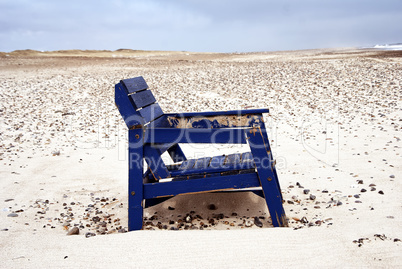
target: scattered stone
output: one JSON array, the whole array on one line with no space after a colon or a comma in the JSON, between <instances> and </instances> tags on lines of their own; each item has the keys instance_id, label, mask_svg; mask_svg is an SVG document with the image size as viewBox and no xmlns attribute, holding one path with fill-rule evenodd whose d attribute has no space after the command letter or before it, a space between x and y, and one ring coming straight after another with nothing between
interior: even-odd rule
<instances>
[{"instance_id":1,"label":"scattered stone","mask_svg":"<svg viewBox=\"0 0 402 269\"><path fill-rule=\"evenodd\" d=\"M175 210L175 208L170 206L168 206L168 210Z\"/></svg>"},{"instance_id":2,"label":"scattered stone","mask_svg":"<svg viewBox=\"0 0 402 269\"><path fill-rule=\"evenodd\" d=\"M78 235L79 233L79 228L78 227L74 227L68 231L67 235Z\"/></svg>"},{"instance_id":3,"label":"scattered stone","mask_svg":"<svg viewBox=\"0 0 402 269\"><path fill-rule=\"evenodd\" d=\"M0 231L8 231L10 229L5 228Z\"/></svg>"},{"instance_id":4,"label":"scattered stone","mask_svg":"<svg viewBox=\"0 0 402 269\"><path fill-rule=\"evenodd\" d=\"M263 224L260 220L259 217L254 217L254 223L256 226L261 228L262 226L263 228Z\"/></svg>"},{"instance_id":5,"label":"scattered stone","mask_svg":"<svg viewBox=\"0 0 402 269\"><path fill-rule=\"evenodd\" d=\"M360 198L360 194L355 194L354 197L356 198Z\"/></svg>"},{"instance_id":6,"label":"scattered stone","mask_svg":"<svg viewBox=\"0 0 402 269\"><path fill-rule=\"evenodd\" d=\"M206 207L210 210L216 210L217 208L214 204L210 204Z\"/></svg>"},{"instance_id":7,"label":"scattered stone","mask_svg":"<svg viewBox=\"0 0 402 269\"><path fill-rule=\"evenodd\" d=\"M401 240L397 238L396 238L392 241L396 242L400 242Z\"/></svg>"},{"instance_id":8,"label":"scattered stone","mask_svg":"<svg viewBox=\"0 0 402 269\"><path fill-rule=\"evenodd\" d=\"M308 220L305 216L303 217L301 217L303 218L299 221L305 224L309 223L308 222Z\"/></svg>"},{"instance_id":9,"label":"scattered stone","mask_svg":"<svg viewBox=\"0 0 402 269\"><path fill-rule=\"evenodd\" d=\"M371 191L376 191L376 188L375 187L371 187Z\"/></svg>"},{"instance_id":10,"label":"scattered stone","mask_svg":"<svg viewBox=\"0 0 402 269\"><path fill-rule=\"evenodd\" d=\"M382 195L384 195L384 193L381 189L378 193Z\"/></svg>"},{"instance_id":11,"label":"scattered stone","mask_svg":"<svg viewBox=\"0 0 402 269\"><path fill-rule=\"evenodd\" d=\"M13 199L8 199L4 200L4 202L9 202L15 200Z\"/></svg>"},{"instance_id":12,"label":"scattered stone","mask_svg":"<svg viewBox=\"0 0 402 269\"><path fill-rule=\"evenodd\" d=\"M328 190L324 189L323 191L322 189L322 193L328 193Z\"/></svg>"},{"instance_id":13,"label":"scattered stone","mask_svg":"<svg viewBox=\"0 0 402 269\"><path fill-rule=\"evenodd\" d=\"M95 233L87 232L85 235L86 238L93 237L97 235Z\"/></svg>"},{"instance_id":14,"label":"scattered stone","mask_svg":"<svg viewBox=\"0 0 402 269\"><path fill-rule=\"evenodd\" d=\"M287 203L290 204L294 204L294 202L290 200L287 200Z\"/></svg>"},{"instance_id":15,"label":"scattered stone","mask_svg":"<svg viewBox=\"0 0 402 269\"><path fill-rule=\"evenodd\" d=\"M308 189L304 189L303 192L305 194L309 194L310 190Z\"/></svg>"},{"instance_id":16,"label":"scattered stone","mask_svg":"<svg viewBox=\"0 0 402 269\"><path fill-rule=\"evenodd\" d=\"M363 188L362 190L361 188L361 191L362 193L367 191L367 190Z\"/></svg>"},{"instance_id":17,"label":"scattered stone","mask_svg":"<svg viewBox=\"0 0 402 269\"><path fill-rule=\"evenodd\" d=\"M11 213L6 216L8 217L18 217L19 215L15 213Z\"/></svg>"},{"instance_id":18,"label":"scattered stone","mask_svg":"<svg viewBox=\"0 0 402 269\"><path fill-rule=\"evenodd\" d=\"M391 175L388 177L392 178L395 178L395 175Z\"/></svg>"},{"instance_id":19,"label":"scattered stone","mask_svg":"<svg viewBox=\"0 0 402 269\"><path fill-rule=\"evenodd\" d=\"M377 185L372 183L368 186L371 187L375 187Z\"/></svg>"},{"instance_id":20,"label":"scattered stone","mask_svg":"<svg viewBox=\"0 0 402 269\"><path fill-rule=\"evenodd\" d=\"M250 227L254 225L254 221L252 220L246 220L245 223L245 227Z\"/></svg>"},{"instance_id":21,"label":"scattered stone","mask_svg":"<svg viewBox=\"0 0 402 269\"><path fill-rule=\"evenodd\" d=\"M316 198L316 196L312 194L310 194L310 198L309 196L310 200L315 200Z\"/></svg>"},{"instance_id":22,"label":"scattered stone","mask_svg":"<svg viewBox=\"0 0 402 269\"><path fill-rule=\"evenodd\" d=\"M191 223L193 219L191 215L187 215L185 218L185 222L190 223Z\"/></svg>"},{"instance_id":23,"label":"scattered stone","mask_svg":"<svg viewBox=\"0 0 402 269\"><path fill-rule=\"evenodd\" d=\"M125 233L128 231L124 228L120 229L117 231L120 233Z\"/></svg>"},{"instance_id":24,"label":"scattered stone","mask_svg":"<svg viewBox=\"0 0 402 269\"><path fill-rule=\"evenodd\" d=\"M363 180L357 180L357 184L363 184Z\"/></svg>"}]
</instances>

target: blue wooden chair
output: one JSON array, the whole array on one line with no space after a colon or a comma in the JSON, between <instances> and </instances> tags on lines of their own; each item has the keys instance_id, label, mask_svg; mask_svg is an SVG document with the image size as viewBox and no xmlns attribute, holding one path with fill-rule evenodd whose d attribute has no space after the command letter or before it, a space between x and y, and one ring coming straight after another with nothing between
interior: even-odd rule
<instances>
[{"instance_id":1,"label":"blue wooden chair","mask_svg":"<svg viewBox=\"0 0 402 269\"><path fill-rule=\"evenodd\" d=\"M128 128L129 152L129 182L128 186L129 194L128 204L129 230L138 230L143 228L143 209L166 200L178 194L235 190L242 191L249 191L251 187L253 192L265 198L274 227L287 226L287 219L282 204L282 197L275 167L262 115L269 112L268 109L257 109L216 112L176 113L164 114L142 76L120 81L115 87L115 102ZM251 152L188 160L180 147L180 143L190 143L249 144ZM160 155L167 151L175 163L172 165L165 165ZM144 173L144 159L148 167Z\"/></svg>"}]
</instances>

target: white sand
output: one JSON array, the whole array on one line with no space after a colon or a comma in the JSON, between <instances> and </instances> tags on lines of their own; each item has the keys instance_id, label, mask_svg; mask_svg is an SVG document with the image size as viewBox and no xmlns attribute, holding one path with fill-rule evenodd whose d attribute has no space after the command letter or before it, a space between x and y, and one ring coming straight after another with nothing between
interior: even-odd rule
<instances>
[{"instance_id":1,"label":"white sand","mask_svg":"<svg viewBox=\"0 0 402 269\"><path fill-rule=\"evenodd\" d=\"M402 236L401 171L402 91L400 82L402 73L400 53L356 50L316 51L224 55L200 54L132 55L128 58L104 57L61 57L0 56L0 188L0 268L74 267L185 268L282 267L402 267ZM283 193L285 210L290 221L290 228L271 228L269 214L263 199L249 193L187 195L173 198L146 211L147 230L124 233L116 232L127 227L127 171L125 126L114 104L114 84L121 79L143 75L165 112L202 111L269 107L272 113L266 117ZM196 227L221 213L226 217L203 230L168 231L158 228L157 221L169 227L175 226L192 210L203 218L192 220ZM205 148L185 146L187 156L200 156L248 150L237 146ZM91 219L95 216L105 217L113 222L106 225L109 233L102 236ZM244 226L243 222L256 216L265 217L262 228ZM84 226L78 235L66 236L67 230L79 222ZM89 203L103 213L85 216ZM97 235L89 238L84 237L89 231ZM208 210L209 204L214 204L218 209ZM7 217L14 212L19 217ZM149 220L154 214L158 219ZM310 194L302 193L309 188Z\"/></svg>"}]
</instances>

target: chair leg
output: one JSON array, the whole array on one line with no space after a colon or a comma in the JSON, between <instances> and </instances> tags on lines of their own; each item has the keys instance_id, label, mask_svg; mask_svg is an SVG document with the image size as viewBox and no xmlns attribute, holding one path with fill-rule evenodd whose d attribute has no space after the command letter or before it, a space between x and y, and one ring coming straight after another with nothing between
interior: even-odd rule
<instances>
[{"instance_id":1,"label":"chair leg","mask_svg":"<svg viewBox=\"0 0 402 269\"><path fill-rule=\"evenodd\" d=\"M129 166L128 199L128 227L129 231L138 230L142 230L143 220L143 134L143 129L133 129L129 131Z\"/></svg>"},{"instance_id":2,"label":"chair leg","mask_svg":"<svg viewBox=\"0 0 402 269\"><path fill-rule=\"evenodd\" d=\"M266 129L265 124L263 121L260 125L261 131L263 137L264 143L266 147L267 152L271 152L271 149ZM273 168L273 172L276 178L278 179L276 169L274 164ZM279 179L277 182L279 191L281 189L280 186ZM281 195L281 199L283 200L282 196L282 192ZM273 160L272 156L270 159Z\"/></svg>"},{"instance_id":3,"label":"chair leg","mask_svg":"<svg viewBox=\"0 0 402 269\"><path fill-rule=\"evenodd\" d=\"M272 222L275 227L287 227L288 223L282 203L282 197L276 172L273 168L272 157L265 143L263 134L260 128L254 128L248 130L246 133L250 147L254 160L267 205L271 216Z\"/></svg>"}]
</instances>

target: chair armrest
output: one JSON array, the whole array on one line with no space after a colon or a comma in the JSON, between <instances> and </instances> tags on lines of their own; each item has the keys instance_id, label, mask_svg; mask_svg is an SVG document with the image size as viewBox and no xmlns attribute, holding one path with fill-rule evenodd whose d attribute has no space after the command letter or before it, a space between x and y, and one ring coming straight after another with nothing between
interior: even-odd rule
<instances>
[{"instance_id":1,"label":"chair armrest","mask_svg":"<svg viewBox=\"0 0 402 269\"><path fill-rule=\"evenodd\" d=\"M201 117L218 116L222 116L237 115L241 116L242 115L249 115L258 114L269 113L269 109L265 108L261 108L263 109L252 109L240 110L220 111L200 112L195 112L175 113L171 113L165 114L166 116L173 117L181 118L194 117Z\"/></svg>"}]
</instances>

